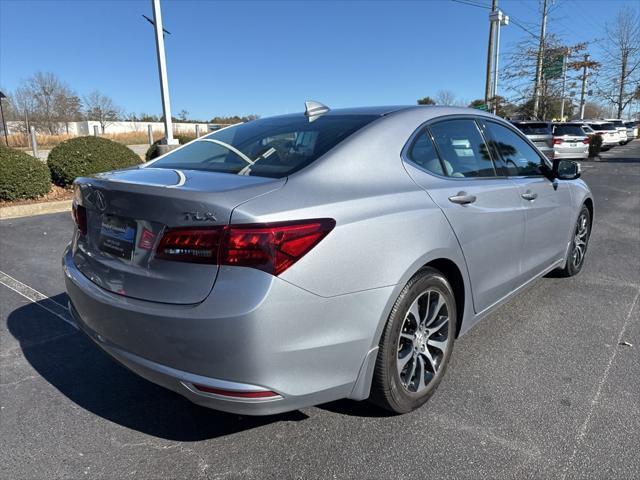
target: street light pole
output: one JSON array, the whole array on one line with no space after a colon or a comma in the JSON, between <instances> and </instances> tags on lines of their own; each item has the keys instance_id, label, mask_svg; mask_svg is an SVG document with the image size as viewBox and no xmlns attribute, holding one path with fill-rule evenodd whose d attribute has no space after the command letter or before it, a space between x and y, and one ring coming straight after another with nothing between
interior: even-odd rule
<instances>
[{"instance_id":1,"label":"street light pole","mask_svg":"<svg viewBox=\"0 0 640 480\"><path fill-rule=\"evenodd\" d=\"M561 98L560 121L564 121L565 99L565 94L567 74L567 58L569 54L568 48L564 53L563 60L563 78L561 96Z\"/></svg>"},{"instance_id":2,"label":"street light pole","mask_svg":"<svg viewBox=\"0 0 640 480\"><path fill-rule=\"evenodd\" d=\"M539 106L541 84L542 80L542 69L546 34L547 10L547 0L543 0L543 6L541 28L539 40L539 46L536 65L536 69L534 89L533 116L537 118Z\"/></svg>"},{"instance_id":3,"label":"street light pole","mask_svg":"<svg viewBox=\"0 0 640 480\"><path fill-rule=\"evenodd\" d=\"M166 68L166 63L161 12L160 0L151 0L153 9L155 35L160 82L165 131L165 140L167 145L174 145L179 144L177 140L173 138L173 131L170 104L169 92Z\"/></svg>"}]
</instances>

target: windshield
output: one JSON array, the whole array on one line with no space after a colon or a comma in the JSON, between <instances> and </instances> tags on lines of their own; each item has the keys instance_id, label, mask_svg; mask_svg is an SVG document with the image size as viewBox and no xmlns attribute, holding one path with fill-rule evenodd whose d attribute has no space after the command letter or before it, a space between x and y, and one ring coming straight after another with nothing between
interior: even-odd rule
<instances>
[{"instance_id":1,"label":"windshield","mask_svg":"<svg viewBox=\"0 0 640 480\"><path fill-rule=\"evenodd\" d=\"M549 124L542 122L538 123L516 123L515 126L526 135L551 135L551 128Z\"/></svg>"},{"instance_id":2,"label":"windshield","mask_svg":"<svg viewBox=\"0 0 640 480\"><path fill-rule=\"evenodd\" d=\"M584 133L581 128L577 125L556 125L554 128L554 136L584 136Z\"/></svg>"},{"instance_id":3,"label":"windshield","mask_svg":"<svg viewBox=\"0 0 640 480\"><path fill-rule=\"evenodd\" d=\"M214 132L166 155L153 163L153 167L164 168L200 170L216 172L279 178L286 176L309 165L340 142L377 118L377 115L350 115L330 114L318 117L310 121L309 117L299 114L255 120Z\"/></svg>"}]
</instances>

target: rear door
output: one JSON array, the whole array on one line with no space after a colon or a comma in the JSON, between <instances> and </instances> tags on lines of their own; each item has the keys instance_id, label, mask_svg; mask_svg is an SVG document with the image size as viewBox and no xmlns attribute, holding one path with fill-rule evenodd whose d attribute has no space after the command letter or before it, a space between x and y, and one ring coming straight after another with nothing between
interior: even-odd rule
<instances>
[{"instance_id":1,"label":"rear door","mask_svg":"<svg viewBox=\"0 0 640 480\"><path fill-rule=\"evenodd\" d=\"M521 255L522 274L521 283L525 282L562 258L566 250L570 229L573 224L571 217L571 198L569 186L564 182L551 181L544 174L551 166L516 130L486 119L483 124L498 152L511 180L516 184L519 190L519 203L525 211L526 225L523 249Z\"/></svg>"},{"instance_id":2,"label":"rear door","mask_svg":"<svg viewBox=\"0 0 640 480\"><path fill-rule=\"evenodd\" d=\"M471 281L474 307L477 312L484 310L509 293L515 286L519 273L519 257L524 237L524 216L517 187L504 176L501 168L496 168L493 160L476 122L471 116L433 122L416 134L405 150L404 157L408 172L417 183L422 186L443 212L454 230L464 255Z\"/></svg>"}]
</instances>

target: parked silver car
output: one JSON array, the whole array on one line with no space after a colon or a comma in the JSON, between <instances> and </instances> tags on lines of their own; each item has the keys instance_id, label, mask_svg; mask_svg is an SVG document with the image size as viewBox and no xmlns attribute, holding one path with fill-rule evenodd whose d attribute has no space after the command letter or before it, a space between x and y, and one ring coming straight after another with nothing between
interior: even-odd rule
<instances>
[{"instance_id":1,"label":"parked silver car","mask_svg":"<svg viewBox=\"0 0 640 480\"><path fill-rule=\"evenodd\" d=\"M584 132L579 123L554 123L553 129L554 158L571 159L584 159L588 158L589 152L589 137Z\"/></svg>"},{"instance_id":2,"label":"parked silver car","mask_svg":"<svg viewBox=\"0 0 640 480\"><path fill-rule=\"evenodd\" d=\"M552 125L550 122L538 121L513 121L512 123L533 142L536 147L550 159L553 159L554 153L553 136Z\"/></svg>"},{"instance_id":3,"label":"parked silver car","mask_svg":"<svg viewBox=\"0 0 640 480\"><path fill-rule=\"evenodd\" d=\"M305 113L260 119L218 130L139 167L76 179L73 206L76 227L62 260L71 313L81 329L105 351L134 372L203 406L243 414L271 414L343 398L370 399L393 412L407 412L422 405L437 388L450 358L455 339L534 280L555 269L569 277L583 268L593 216L593 199L574 161L547 160L520 131L496 116L466 108L412 106L334 110L310 102Z\"/></svg>"},{"instance_id":4,"label":"parked silver car","mask_svg":"<svg viewBox=\"0 0 640 480\"><path fill-rule=\"evenodd\" d=\"M638 137L638 122L636 121L626 121L624 122L626 129L628 142Z\"/></svg>"}]
</instances>

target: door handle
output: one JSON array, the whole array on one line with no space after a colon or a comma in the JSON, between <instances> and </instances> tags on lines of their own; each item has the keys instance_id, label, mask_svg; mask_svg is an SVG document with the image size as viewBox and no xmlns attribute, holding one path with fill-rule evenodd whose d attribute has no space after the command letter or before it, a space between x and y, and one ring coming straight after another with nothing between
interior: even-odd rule
<instances>
[{"instance_id":1,"label":"door handle","mask_svg":"<svg viewBox=\"0 0 640 480\"><path fill-rule=\"evenodd\" d=\"M535 200L538 196L537 193L532 192L529 190L528 190L520 196L526 200L531 201Z\"/></svg>"},{"instance_id":2,"label":"door handle","mask_svg":"<svg viewBox=\"0 0 640 480\"><path fill-rule=\"evenodd\" d=\"M449 197L448 198L450 202L462 205L464 205L472 203L476 201L476 196L465 193L467 192L461 191L456 195Z\"/></svg>"}]
</instances>

